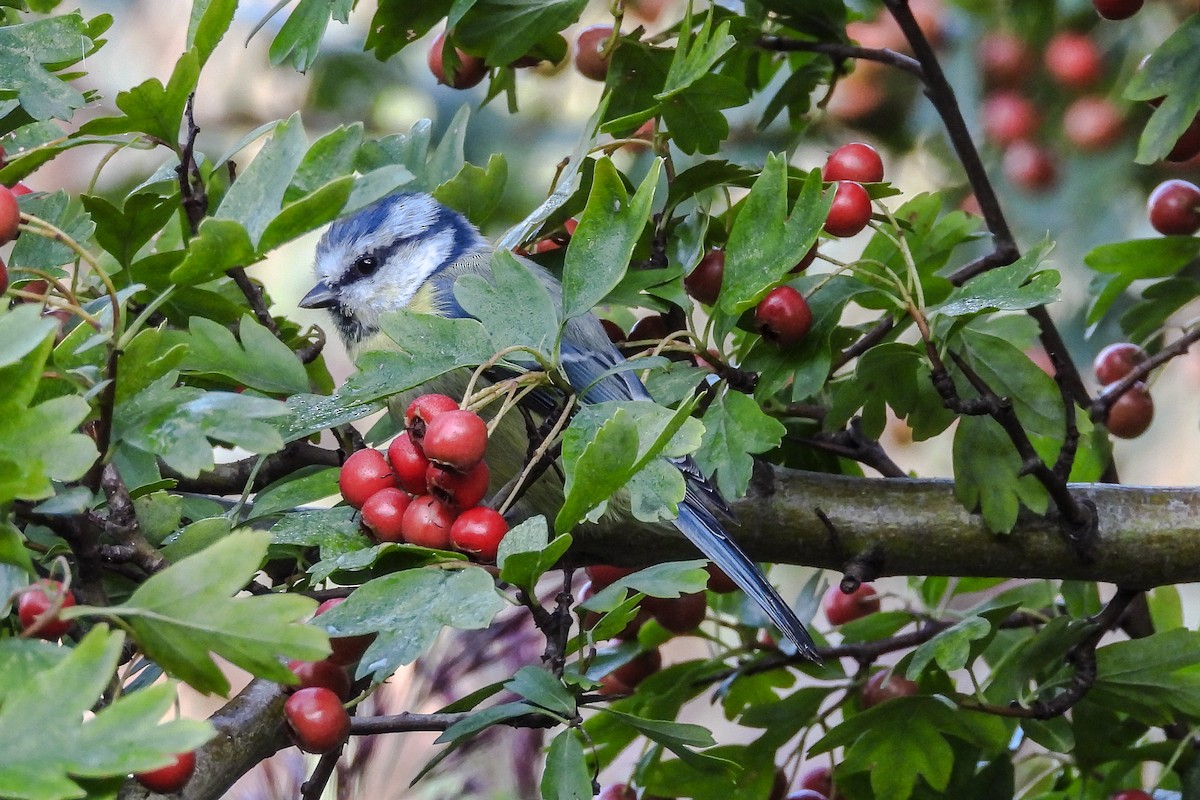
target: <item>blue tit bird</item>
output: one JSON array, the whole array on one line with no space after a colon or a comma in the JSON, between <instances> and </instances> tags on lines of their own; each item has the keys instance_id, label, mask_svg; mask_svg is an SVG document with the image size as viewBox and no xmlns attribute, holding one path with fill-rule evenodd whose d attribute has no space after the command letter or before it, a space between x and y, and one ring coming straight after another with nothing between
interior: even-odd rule
<instances>
[{"instance_id":1,"label":"blue tit bird","mask_svg":"<svg viewBox=\"0 0 1200 800\"><path fill-rule=\"evenodd\" d=\"M453 286L460 275L490 276L493 247L467 219L423 193L400 193L388 197L332 224L317 245L315 263L318 282L299 303L302 308L326 308L351 353L396 347L379 329L383 314L400 309L452 318L469 316L454 298ZM672 462L685 477L686 492L673 525L756 602L805 656L818 660L813 641L794 612L718 521L714 510L729 513L728 506L690 458L672 458ZM586 314L566 321L561 340L561 368L574 388L588 391L579 401L652 400L633 370L611 370L625 360L594 315ZM508 415L492 434L487 451L494 477L515 474L524 462L528 443L522 424L505 425ZM563 499L562 486L557 476L549 471L534 484L523 499L524 508L553 518ZM460 369L393 401L392 409L403 411L412 395L434 391L461 397L469 375ZM555 277L531 260L520 261L543 282L555 303L561 307L561 286Z\"/></svg>"}]
</instances>

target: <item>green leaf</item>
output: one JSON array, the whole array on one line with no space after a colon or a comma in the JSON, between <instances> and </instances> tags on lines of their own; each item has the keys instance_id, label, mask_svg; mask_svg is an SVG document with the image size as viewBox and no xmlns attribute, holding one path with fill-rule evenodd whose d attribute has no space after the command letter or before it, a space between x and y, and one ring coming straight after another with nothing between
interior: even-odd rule
<instances>
[{"instance_id":1,"label":"green leaf","mask_svg":"<svg viewBox=\"0 0 1200 800\"><path fill-rule=\"evenodd\" d=\"M530 665L520 668L514 677L503 685L506 689L524 698L534 705L539 706L561 717L569 718L575 715L577 709L575 699L561 682L544 669Z\"/></svg>"},{"instance_id":2,"label":"green leaf","mask_svg":"<svg viewBox=\"0 0 1200 800\"><path fill-rule=\"evenodd\" d=\"M25 539L20 530L9 522L0 522L0 563L17 567L30 575L36 574L29 552L25 546ZM0 703L2 703L2 694L0 694Z\"/></svg>"},{"instance_id":3,"label":"green leaf","mask_svg":"<svg viewBox=\"0 0 1200 800\"><path fill-rule=\"evenodd\" d=\"M497 250L492 257L490 278L466 273L455 282L454 297L467 313L481 322L498 349L514 346L525 346L543 354L553 352L559 329L558 316L554 301L545 285L531 268L507 251Z\"/></svg>"},{"instance_id":4,"label":"green leaf","mask_svg":"<svg viewBox=\"0 0 1200 800\"><path fill-rule=\"evenodd\" d=\"M203 66L231 25L237 8L237 0L199 0L194 3L185 46L190 50L194 47L197 52L200 65Z\"/></svg>"},{"instance_id":5,"label":"green leaf","mask_svg":"<svg viewBox=\"0 0 1200 800\"><path fill-rule=\"evenodd\" d=\"M335 179L302 198L284 206L276 217L271 219L258 244L259 252L266 253L301 236L316 230L342 215L357 183L354 177L347 175Z\"/></svg>"},{"instance_id":6,"label":"green leaf","mask_svg":"<svg viewBox=\"0 0 1200 800\"><path fill-rule=\"evenodd\" d=\"M786 430L785 426L776 419L765 414L753 398L736 391L726 391L706 410L702 419L704 426L704 438L694 457L705 475L715 475L718 490L727 498L742 497L750 481L754 461L751 455L765 452L779 445Z\"/></svg>"},{"instance_id":7,"label":"green leaf","mask_svg":"<svg viewBox=\"0 0 1200 800\"><path fill-rule=\"evenodd\" d=\"M573 538L568 534L562 534L547 544L547 531L545 518L539 515L526 520L515 527L502 539L498 562L501 580L527 590L532 591L538 579L555 566L570 547ZM510 538L519 541L528 537L541 542L532 548L519 550L514 548L524 545L510 544Z\"/></svg>"},{"instance_id":8,"label":"green leaf","mask_svg":"<svg viewBox=\"0 0 1200 800\"><path fill-rule=\"evenodd\" d=\"M17 305L11 308L0 308L0 368L9 367L27 356L45 342L57 328L56 321L44 318L38 305L31 303Z\"/></svg>"},{"instance_id":9,"label":"green leaf","mask_svg":"<svg viewBox=\"0 0 1200 800\"><path fill-rule=\"evenodd\" d=\"M1171 719L1176 711L1189 716L1200 713L1200 667L1200 633L1182 628L1158 633L1140 639L1111 643L1096 650L1097 679L1094 688L1098 693L1094 700L1110 704L1136 700L1137 705L1158 709L1160 713L1159 719ZM1135 715L1142 716L1134 708Z\"/></svg>"},{"instance_id":10,"label":"green leaf","mask_svg":"<svg viewBox=\"0 0 1200 800\"><path fill-rule=\"evenodd\" d=\"M29 641L8 639L0 643L0 664L4 665L6 696L0 711L0 796L33 800L56 800L86 795L77 780L120 776L169 764L174 754L199 747L215 734L207 722L182 719L161 722L174 704L175 686L163 683L123 696L91 716L113 676L122 650L123 636L98 625L62 657L34 672L14 669L21 659L37 658L40 647Z\"/></svg>"},{"instance_id":11,"label":"green leaf","mask_svg":"<svg viewBox=\"0 0 1200 800\"><path fill-rule=\"evenodd\" d=\"M1025 505L1036 513L1044 513L1048 505L1048 494L1032 475L1022 475L1022 463L1011 441L999 425L989 417L965 416L960 418L953 445L955 494L964 507L972 511L980 511L989 529L996 533L1009 533L1015 525L1020 506Z\"/></svg>"},{"instance_id":12,"label":"green leaf","mask_svg":"<svg viewBox=\"0 0 1200 800\"><path fill-rule=\"evenodd\" d=\"M488 66L506 66L530 51L545 38L557 33L578 20L587 0L477 0L454 28L456 36L467 49L484 53Z\"/></svg>"},{"instance_id":13,"label":"green leaf","mask_svg":"<svg viewBox=\"0 0 1200 800\"><path fill-rule=\"evenodd\" d=\"M122 403L149 386L153 382L179 367L187 353L188 347L184 344L171 344L171 335L154 328L145 328L125 345L119 356L117 378L116 401Z\"/></svg>"},{"instance_id":14,"label":"green leaf","mask_svg":"<svg viewBox=\"0 0 1200 800\"><path fill-rule=\"evenodd\" d=\"M1193 90L1200 81L1200 56L1195 45L1200 35L1200 19L1192 16L1177 26L1170 36L1151 54L1149 59L1131 76L1124 95L1131 99L1147 101L1163 98L1146 124L1140 137L1135 162L1142 164L1152 164L1162 160L1171 150L1184 132L1200 112L1200 99Z\"/></svg>"},{"instance_id":15,"label":"green leaf","mask_svg":"<svg viewBox=\"0 0 1200 800\"><path fill-rule=\"evenodd\" d=\"M25 407L28 398L18 394L16 384L4 382L6 390L14 393L0 400L0 505L15 499L37 500L54 495L53 481L71 481L82 477L95 461L98 456L94 441L77 430L90 413L88 402L78 395L64 395L31 407ZM42 347L40 358L35 355L27 361L0 372L0 380L11 377L23 366L35 367L39 372L33 374L35 381L45 360L47 341Z\"/></svg>"},{"instance_id":16,"label":"green leaf","mask_svg":"<svg viewBox=\"0 0 1200 800\"><path fill-rule=\"evenodd\" d=\"M247 520L269 516L293 509L301 505L337 495L339 491L338 484L339 468L311 466L295 471L260 491L256 496Z\"/></svg>"},{"instance_id":17,"label":"green leaf","mask_svg":"<svg viewBox=\"0 0 1200 800\"><path fill-rule=\"evenodd\" d=\"M712 31L715 12L711 7L699 31L692 36L692 10L689 5L682 23L674 56L668 72L663 90L654 97L659 100L665 100L689 87L705 75L709 74L717 63L736 43L736 39L729 34L730 20L724 20Z\"/></svg>"},{"instance_id":18,"label":"green leaf","mask_svg":"<svg viewBox=\"0 0 1200 800\"><path fill-rule=\"evenodd\" d=\"M1038 246L1031 248L1015 263L980 274L952 291L946 301L932 310L940 314L957 317L973 315L987 311L1010 311L1025 310L1054 302L1058 299L1059 274L1052 270L1037 270L1050 251L1050 242L1044 241Z\"/></svg>"},{"instance_id":19,"label":"green leaf","mask_svg":"<svg viewBox=\"0 0 1200 800\"><path fill-rule=\"evenodd\" d=\"M269 49L271 65L289 63L299 72L307 72L315 60L331 16L344 23L348 21L348 15L353 5L353 0L301 0L279 30Z\"/></svg>"},{"instance_id":20,"label":"green leaf","mask_svg":"<svg viewBox=\"0 0 1200 800\"><path fill-rule=\"evenodd\" d=\"M187 99L195 91L200 73L200 53L193 48L179 58L166 87L156 78L149 79L131 90L120 92L114 101L125 116L97 118L86 123L80 129L81 133L104 135L139 132L160 140L173 148L178 140Z\"/></svg>"},{"instance_id":21,"label":"green leaf","mask_svg":"<svg viewBox=\"0 0 1200 800\"><path fill-rule=\"evenodd\" d=\"M123 604L102 609L77 607L66 614L103 614L120 618L129 627L144 652L170 674L180 677L200 692L227 695L230 682L212 658L215 654L259 677L282 682L291 680L281 658L316 660L329 654L326 638L319 630L299 622L315 610L315 600L294 594L237 596L262 565L271 536L263 531L238 532L148 578Z\"/></svg>"},{"instance_id":22,"label":"green leaf","mask_svg":"<svg viewBox=\"0 0 1200 800\"><path fill-rule=\"evenodd\" d=\"M695 800L720 800L735 797L747 800L766 800L770 795L775 779L776 768L768 752L755 746L727 746L713 747L705 753L706 762L699 762L695 757L666 760L653 765L646 772L646 791L657 796L689 797Z\"/></svg>"},{"instance_id":23,"label":"green leaf","mask_svg":"<svg viewBox=\"0 0 1200 800\"><path fill-rule=\"evenodd\" d=\"M786 159L770 153L761 174L742 203L729 236L724 273L719 302L720 310L729 315L738 315L757 304L770 288L778 283L805 255L815 242L832 203L832 191L822 194L819 174L815 171L807 176L790 216L788 212L788 176Z\"/></svg>"},{"instance_id":24,"label":"green leaf","mask_svg":"<svg viewBox=\"0 0 1200 800\"><path fill-rule=\"evenodd\" d=\"M318 623L332 636L363 635L378 632L378 636L365 653L359 664L357 677L371 675L380 682L402 665L410 663L423 653L445 626L467 630L485 628L504 605L490 575L478 567L469 566L461 569L443 569L433 568L411 569L377 578L362 585L343 603L320 616Z\"/></svg>"},{"instance_id":25,"label":"green leaf","mask_svg":"<svg viewBox=\"0 0 1200 800\"><path fill-rule=\"evenodd\" d=\"M480 225L491 216L501 202L508 175L507 162L502 154L494 153L489 156L485 169L466 162L453 178L439 185L432 193L438 201L461 212L476 225Z\"/></svg>"},{"instance_id":26,"label":"green leaf","mask_svg":"<svg viewBox=\"0 0 1200 800\"><path fill-rule=\"evenodd\" d=\"M95 225L78 198L61 191L23 198L20 204L21 211L46 221L57 227L78 243L88 243L95 229ZM14 245L10 261L10 267L49 270L75 261L77 254L67 246L51 238L27 234L21 236Z\"/></svg>"},{"instance_id":27,"label":"green leaf","mask_svg":"<svg viewBox=\"0 0 1200 800\"><path fill-rule=\"evenodd\" d=\"M216 392L175 385L176 373L170 372L119 406L114 417L114 441L157 455L183 474L194 477L213 466L212 442L232 444L260 454L273 452L282 448L283 442L275 428L263 420L279 417L287 411L285 405L270 399L227 392Z\"/></svg>"},{"instance_id":28,"label":"green leaf","mask_svg":"<svg viewBox=\"0 0 1200 800\"><path fill-rule=\"evenodd\" d=\"M541 783L541 795L544 800L588 800L593 797L591 771L588 766L579 734L576 730L569 728L558 733L551 742Z\"/></svg>"},{"instance_id":29,"label":"green leaf","mask_svg":"<svg viewBox=\"0 0 1200 800\"><path fill-rule=\"evenodd\" d=\"M225 327L202 317L193 317L189 322L188 352L183 362L183 371L195 374L224 375L240 385L271 394L294 394L308 390L309 382L303 366L292 351L248 313L241 319L237 338Z\"/></svg>"},{"instance_id":30,"label":"green leaf","mask_svg":"<svg viewBox=\"0 0 1200 800\"><path fill-rule=\"evenodd\" d=\"M570 530L626 483L637 461L638 433L636 418L624 409L618 409L608 420L596 429L590 437L573 430L574 421L565 433L562 450L566 478L564 503L555 520L555 530L562 533Z\"/></svg>"},{"instance_id":31,"label":"green leaf","mask_svg":"<svg viewBox=\"0 0 1200 800\"><path fill-rule=\"evenodd\" d=\"M244 228L252 245L257 247L269 225L279 213L287 190L307 148L306 137L298 114L293 114L289 119L276 125L272 135L248 166L243 169L221 201L214 214L215 219L236 221Z\"/></svg>"},{"instance_id":32,"label":"green leaf","mask_svg":"<svg viewBox=\"0 0 1200 800\"><path fill-rule=\"evenodd\" d=\"M81 16L76 13L0 27L0 96L9 97L15 96L23 111L36 121L54 118L69 120L75 110L84 107L85 97L66 81L55 75L46 67L64 62L72 63L94 48L95 44L87 35L88 31Z\"/></svg>"},{"instance_id":33,"label":"green leaf","mask_svg":"<svg viewBox=\"0 0 1200 800\"><path fill-rule=\"evenodd\" d=\"M660 174L661 160L655 160L631 200L628 196L620 176L610 159L604 157L596 163L592 186L584 212L567 248L563 278L563 313L566 320L588 312L617 286L624 275L635 246L648 220Z\"/></svg>"},{"instance_id":34,"label":"green leaf","mask_svg":"<svg viewBox=\"0 0 1200 800\"><path fill-rule=\"evenodd\" d=\"M1173 276L1200 256L1200 238L1180 236L1167 236L1150 239L1133 240L1102 245L1091 250L1084 258L1086 265L1102 275L1102 291L1093 291L1095 298L1088 313L1087 322L1092 325L1102 319L1114 302L1135 280L1167 278Z\"/></svg>"},{"instance_id":35,"label":"green leaf","mask_svg":"<svg viewBox=\"0 0 1200 800\"><path fill-rule=\"evenodd\" d=\"M130 195L122 208L118 208L107 200L98 196L84 194L81 198L84 208L96 224L96 242L113 256L123 267L128 267L139 250L160 232L178 210L179 202L177 197L162 197L148 193Z\"/></svg>"},{"instance_id":36,"label":"green leaf","mask_svg":"<svg viewBox=\"0 0 1200 800\"><path fill-rule=\"evenodd\" d=\"M909 679L916 680L921 676L930 662L935 661L942 670L947 672L963 668L968 662L971 650L971 644L989 635L992 631L992 626L984 617L972 616L964 619L925 642L915 650L906 671L906 675Z\"/></svg>"},{"instance_id":37,"label":"green leaf","mask_svg":"<svg viewBox=\"0 0 1200 800\"><path fill-rule=\"evenodd\" d=\"M229 269L248 265L258 260L259 256L245 228L239 222L207 217L202 220L197 233L190 242L186 257L170 274L170 282L180 284L195 285L207 282L221 276Z\"/></svg>"}]
</instances>

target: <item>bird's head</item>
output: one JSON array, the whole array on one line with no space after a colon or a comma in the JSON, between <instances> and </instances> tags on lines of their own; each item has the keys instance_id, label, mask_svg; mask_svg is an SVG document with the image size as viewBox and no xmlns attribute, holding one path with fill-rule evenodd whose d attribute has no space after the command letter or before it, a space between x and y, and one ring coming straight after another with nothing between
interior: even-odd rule
<instances>
[{"instance_id":1,"label":"bird's head","mask_svg":"<svg viewBox=\"0 0 1200 800\"><path fill-rule=\"evenodd\" d=\"M378 332L380 316L387 312L406 308L425 313L444 313L430 279L459 259L486 248L486 242L476 228L462 216L423 192L394 194L332 224L317 244L315 265L318 282L298 304L303 308L327 308L347 345L352 349Z\"/></svg>"}]
</instances>

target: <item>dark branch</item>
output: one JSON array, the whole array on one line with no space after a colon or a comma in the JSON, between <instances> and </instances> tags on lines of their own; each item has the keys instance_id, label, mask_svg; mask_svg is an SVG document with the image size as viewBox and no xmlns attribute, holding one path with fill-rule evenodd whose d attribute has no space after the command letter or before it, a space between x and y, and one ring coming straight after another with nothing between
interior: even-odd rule
<instances>
[{"instance_id":1,"label":"dark branch","mask_svg":"<svg viewBox=\"0 0 1200 800\"><path fill-rule=\"evenodd\" d=\"M887 49L876 49L834 42L820 42L794 39L776 36L761 36L756 44L763 49L779 52L812 52L827 55L839 62L851 59L859 59L879 62L913 74L919 79L925 80L921 64L909 56Z\"/></svg>"}]
</instances>

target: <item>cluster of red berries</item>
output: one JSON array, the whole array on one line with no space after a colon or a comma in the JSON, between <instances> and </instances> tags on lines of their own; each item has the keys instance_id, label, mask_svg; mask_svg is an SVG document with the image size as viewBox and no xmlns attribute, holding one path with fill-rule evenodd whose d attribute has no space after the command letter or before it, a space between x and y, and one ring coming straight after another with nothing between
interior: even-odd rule
<instances>
[{"instance_id":1,"label":"cluster of red berries","mask_svg":"<svg viewBox=\"0 0 1200 800\"><path fill-rule=\"evenodd\" d=\"M354 452L344 463L339 476L339 486L346 503L361 510L363 524L377 541L406 543L440 549L454 548L485 562L495 561L499 543L509 528L504 517L492 508L479 505L488 490L489 472L484 456L488 439L487 424L473 411L459 409L455 399L442 394L427 394L414 399L405 412L405 430L393 440L385 453L369 448Z\"/></svg>"},{"instance_id":2,"label":"cluster of red berries","mask_svg":"<svg viewBox=\"0 0 1200 800\"><path fill-rule=\"evenodd\" d=\"M1154 415L1154 405L1149 391L1144 382L1137 381L1111 403L1105 423L1110 433L1121 438L1134 438L1142 434L1150 425ZM1124 378L1148 360L1148 354L1136 344L1124 342L1112 344L1102 349L1095 359L1093 366L1097 381L1103 386L1109 386Z\"/></svg>"},{"instance_id":3,"label":"cluster of red berries","mask_svg":"<svg viewBox=\"0 0 1200 800\"><path fill-rule=\"evenodd\" d=\"M884 173L882 160L876 149L866 143L855 142L838 147L828 157L822 173L823 180L834 185L833 202L823 229L833 237L846 237L856 235L868 225L872 214L871 197L862 184L882 181ZM785 284L773 288L758 304L754 313L754 326L765 339L784 349L794 347L807 335L813 320L810 308L803 295L791 286ZM684 279L684 287L688 294L701 303L712 305L718 300L723 280L726 252L718 248L709 251ZM815 243L788 273L795 274L804 271L818 255Z\"/></svg>"},{"instance_id":4,"label":"cluster of red berries","mask_svg":"<svg viewBox=\"0 0 1200 800\"><path fill-rule=\"evenodd\" d=\"M1030 191L1045 189L1054 184L1057 178L1056 160L1050 149L1036 139L1042 120L1034 101L1026 94L1025 86L1036 69L1037 62L1031 46L1014 33L996 32L981 38L977 54L982 74L989 88L981 109L985 136L1004 151L1003 166L1005 175L1013 184ZM1081 150L1091 152L1105 150L1120 139L1124 116L1114 103L1102 94L1088 93L1103 76L1104 62L1095 42L1087 34L1062 30L1046 43L1043 65L1055 84L1070 93L1083 93L1071 101L1063 115L1063 132L1067 140Z\"/></svg>"}]
</instances>

